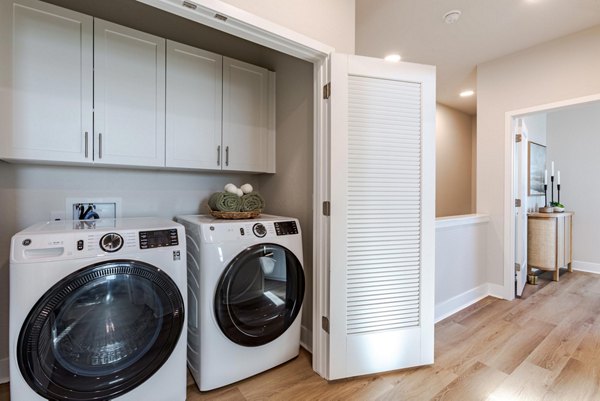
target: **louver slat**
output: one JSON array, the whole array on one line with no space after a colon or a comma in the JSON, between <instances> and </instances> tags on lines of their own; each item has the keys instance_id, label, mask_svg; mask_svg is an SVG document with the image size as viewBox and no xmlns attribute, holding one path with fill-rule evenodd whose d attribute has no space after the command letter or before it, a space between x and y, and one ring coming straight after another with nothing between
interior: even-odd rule
<instances>
[{"instance_id":1,"label":"louver slat","mask_svg":"<svg viewBox=\"0 0 600 401\"><path fill-rule=\"evenodd\" d=\"M418 326L420 318L421 274L420 258L421 228L421 84L353 76L349 78L347 218L347 335L358 334Z\"/></svg>"}]
</instances>

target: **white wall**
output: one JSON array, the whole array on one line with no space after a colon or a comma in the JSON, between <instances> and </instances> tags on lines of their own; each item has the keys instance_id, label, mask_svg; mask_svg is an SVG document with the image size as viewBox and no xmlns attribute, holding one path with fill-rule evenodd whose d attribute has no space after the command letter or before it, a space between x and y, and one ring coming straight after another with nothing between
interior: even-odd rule
<instances>
[{"instance_id":1,"label":"white wall","mask_svg":"<svg viewBox=\"0 0 600 401\"><path fill-rule=\"evenodd\" d=\"M497 295L496 287L488 284L485 271L480 267L485 264L487 244L486 234L489 217L482 215L468 215L436 219L436 236L435 299L435 318L437 322L488 295Z\"/></svg>"},{"instance_id":2,"label":"white wall","mask_svg":"<svg viewBox=\"0 0 600 401\"><path fill-rule=\"evenodd\" d=\"M600 201L600 188L598 184L600 171L600 160L598 153L600 146L600 101L548 113L547 150L548 162L555 160L555 169L561 171L561 201L569 211L574 211L573 224L573 268L592 271L600 273L600 249L598 245L600 237L600 215L598 208Z\"/></svg>"},{"instance_id":3,"label":"white wall","mask_svg":"<svg viewBox=\"0 0 600 401\"><path fill-rule=\"evenodd\" d=\"M355 0L329 0L325 1L315 0L228 0L223 1L256 15L296 31L335 48L337 52L354 54L355 50Z\"/></svg>"},{"instance_id":4,"label":"white wall","mask_svg":"<svg viewBox=\"0 0 600 401\"><path fill-rule=\"evenodd\" d=\"M436 217L468 214L473 212L472 197L472 127L472 116L439 103L436 106Z\"/></svg>"},{"instance_id":5,"label":"white wall","mask_svg":"<svg viewBox=\"0 0 600 401\"><path fill-rule=\"evenodd\" d=\"M505 113L514 110L593 94L600 93L600 26L546 43L478 66L477 86L478 90L477 105L478 112L477 141L478 158L477 163L477 213L487 213L491 218L488 235L488 256L486 266L489 281L504 285L503 264L504 236L505 128ZM510 283L506 283L506 288L510 288Z\"/></svg>"},{"instance_id":6,"label":"white wall","mask_svg":"<svg viewBox=\"0 0 600 401\"><path fill-rule=\"evenodd\" d=\"M546 112L524 116L523 119L528 132L528 142L534 142L540 145L547 146L546 133L547 130L546 125ZM528 196L527 203L527 211L537 211L539 208L544 206L544 196ZM547 153L547 160L549 164L548 155ZM550 192L548 192L548 196L550 197ZM529 144L527 148L529 150Z\"/></svg>"}]
</instances>

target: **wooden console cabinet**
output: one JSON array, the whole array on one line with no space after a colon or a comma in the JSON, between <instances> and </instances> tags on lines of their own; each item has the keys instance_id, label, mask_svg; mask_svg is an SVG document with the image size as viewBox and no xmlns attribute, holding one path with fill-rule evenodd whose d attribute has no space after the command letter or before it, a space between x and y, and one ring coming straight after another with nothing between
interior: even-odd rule
<instances>
[{"instance_id":1,"label":"wooden console cabinet","mask_svg":"<svg viewBox=\"0 0 600 401\"><path fill-rule=\"evenodd\" d=\"M572 269L572 212L564 212L562 213L530 213L528 216L528 253L527 257L528 261L528 273L531 273L531 268L535 268L548 271L553 271L554 282L559 280L559 269L566 266L571 273Z\"/></svg>"}]
</instances>

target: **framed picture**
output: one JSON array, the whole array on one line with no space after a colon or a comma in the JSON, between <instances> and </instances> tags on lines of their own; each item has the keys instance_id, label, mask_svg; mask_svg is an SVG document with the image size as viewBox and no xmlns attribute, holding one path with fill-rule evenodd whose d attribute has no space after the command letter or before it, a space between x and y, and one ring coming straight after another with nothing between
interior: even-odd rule
<instances>
[{"instance_id":1,"label":"framed picture","mask_svg":"<svg viewBox=\"0 0 600 401\"><path fill-rule=\"evenodd\" d=\"M528 153L528 196L544 196L544 173L546 165L546 146L538 144L533 142L529 142Z\"/></svg>"}]
</instances>

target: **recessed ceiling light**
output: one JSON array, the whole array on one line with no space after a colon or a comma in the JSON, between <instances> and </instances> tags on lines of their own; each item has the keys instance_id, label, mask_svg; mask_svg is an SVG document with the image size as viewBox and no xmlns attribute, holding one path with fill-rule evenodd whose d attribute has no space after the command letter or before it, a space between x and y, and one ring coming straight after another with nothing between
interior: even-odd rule
<instances>
[{"instance_id":1,"label":"recessed ceiling light","mask_svg":"<svg viewBox=\"0 0 600 401\"><path fill-rule=\"evenodd\" d=\"M459 19L462 13L460 10L451 10L444 14L443 19L443 21L447 24L452 24L456 23Z\"/></svg>"},{"instance_id":2,"label":"recessed ceiling light","mask_svg":"<svg viewBox=\"0 0 600 401\"><path fill-rule=\"evenodd\" d=\"M401 56L398 54L389 54L384 57L384 60L390 62L398 62L401 60Z\"/></svg>"},{"instance_id":3,"label":"recessed ceiling light","mask_svg":"<svg viewBox=\"0 0 600 401\"><path fill-rule=\"evenodd\" d=\"M461 98L462 97L468 97L474 95L474 91L472 90L466 90L460 93Z\"/></svg>"}]
</instances>

